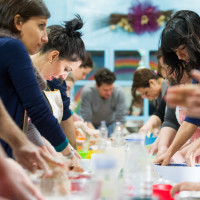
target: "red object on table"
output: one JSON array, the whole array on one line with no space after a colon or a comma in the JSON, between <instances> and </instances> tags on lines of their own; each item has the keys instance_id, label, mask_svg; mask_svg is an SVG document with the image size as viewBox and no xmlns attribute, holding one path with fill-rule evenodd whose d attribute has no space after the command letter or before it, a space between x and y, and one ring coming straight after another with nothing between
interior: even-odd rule
<instances>
[{"instance_id":1,"label":"red object on table","mask_svg":"<svg viewBox=\"0 0 200 200\"><path fill-rule=\"evenodd\" d=\"M91 176L82 174L78 174L70 175L69 173L68 178L71 179L83 179L83 178L87 179L91 179Z\"/></svg>"},{"instance_id":2,"label":"red object on table","mask_svg":"<svg viewBox=\"0 0 200 200\"><path fill-rule=\"evenodd\" d=\"M170 191L173 186L169 184L155 184L157 185L153 185L153 195L157 196L160 200L175 200L171 197L170 192Z\"/></svg>"}]
</instances>

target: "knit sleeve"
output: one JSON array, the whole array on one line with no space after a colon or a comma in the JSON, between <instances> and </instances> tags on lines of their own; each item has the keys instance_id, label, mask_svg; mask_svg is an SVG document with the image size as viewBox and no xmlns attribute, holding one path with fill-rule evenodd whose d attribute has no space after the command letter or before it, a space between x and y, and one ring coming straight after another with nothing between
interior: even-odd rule
<instances>
[{"instance_id":1,"label":"knit sleeve","mask_svg":"<svg viewBox=\"0 0 200 200\"><path fill-rule=\"evenodd\" d=\"M58 122L54 117L45 99L41 90L40 89L34 73L32 64L30 58L26 49L22 42L18 40L13 39L8 42L4 47L5 56L4 58L8 73L13 86L19 99L23 106L23 108L27 110L27 114L31 119L34 124L41 134L43 136L48 140L49 140L52 145L62 151L68 144L68 141L65 136Z\"/></svg>"},{"instance_id":2,"label":"knit sleeve","mask_svg":"<svg viewBox=\"0 0 200 200\"><path fill-rule=\"evenodd\" d=\"M199 126L200 126L200 119L196 118L194 118L186 116L187 117L183 120L185 121L192 124Z\"/></svg>"}]
</instances>

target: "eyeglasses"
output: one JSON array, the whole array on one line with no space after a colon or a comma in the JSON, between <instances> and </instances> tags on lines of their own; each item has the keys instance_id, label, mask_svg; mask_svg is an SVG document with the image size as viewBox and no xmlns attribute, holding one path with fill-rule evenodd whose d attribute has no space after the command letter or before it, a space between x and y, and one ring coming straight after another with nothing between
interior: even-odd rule
<instances>
[{"instance_id":1,"label":"eyeglasses","mask_svg":"<svg viewBox=\"0 0 200 200\"><path fill-rule=\"evenodd\" d=\"M65 69L66 72L71 72L72 70L72 68L70 67L68 67L66 68Z\"/></svg>"}]
</instances>

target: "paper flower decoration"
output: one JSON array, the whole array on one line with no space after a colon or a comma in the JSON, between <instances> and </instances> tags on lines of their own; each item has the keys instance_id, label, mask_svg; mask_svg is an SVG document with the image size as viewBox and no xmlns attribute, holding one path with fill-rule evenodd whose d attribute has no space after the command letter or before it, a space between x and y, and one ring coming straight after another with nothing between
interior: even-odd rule
<instances>
[{"instance_id":1,"label":"paper flower decoration","mask_svg":"<svg viewBox=\"0 0 200 200\"><path fill-rule=\"evenodd\" d=\"M137 34L141 34L147 32L151 33L157 31L170 17L172 13L172 10L166 11L160 11L157 6L154 6L148 1L145 2L139 3L133 5L129 8L129 12L127 15L115 14L111 14L109 23L111 24L109 29L113 30L117 28L117 25L125 30L129 32L134 32Z\"/></svg>"}]
</instances>

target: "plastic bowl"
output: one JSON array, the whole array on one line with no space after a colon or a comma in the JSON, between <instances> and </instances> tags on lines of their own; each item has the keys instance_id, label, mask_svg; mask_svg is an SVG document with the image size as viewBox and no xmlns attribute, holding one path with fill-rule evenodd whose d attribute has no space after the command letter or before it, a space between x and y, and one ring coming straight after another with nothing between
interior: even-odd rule
<instances>
[{"instance_id":1,"label":"plastic bowl","mask_svg":"<svg viewBox=\"0 0 200 200\"><path fill-rule=\"evenodd\" d=\"M157 185L153 185L153 195L158 196L160 200L173 200L173 199L170 194L170 191L172 187L172 185L166 184L155 184Z\"/></svg>"},{"instance_id":2,"label":"plastic bowl","mask_svg":"<svg viewBox=\"0 0 200 200\"><path fill-rule=\"evenodd\" d=\"M185 181L200 182L200 165L196 165L196 167L189 167L185 164L184 163L178 164L172 163L166 166L162 166L159 164L154 164L154 168L155 172L159 174L161 177L174 183L184 182Z\"/></svg>"}]
</instances>

